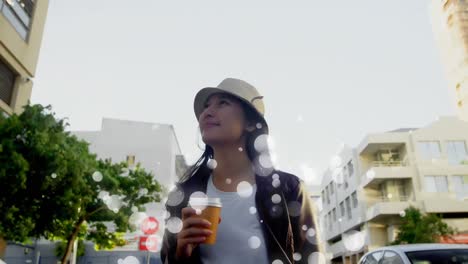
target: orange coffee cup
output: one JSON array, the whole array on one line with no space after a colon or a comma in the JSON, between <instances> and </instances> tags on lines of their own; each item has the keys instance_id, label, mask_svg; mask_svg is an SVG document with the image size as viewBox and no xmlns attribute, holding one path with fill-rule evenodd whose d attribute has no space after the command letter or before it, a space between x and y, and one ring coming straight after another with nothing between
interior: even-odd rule
<instances>
[{"instance_id":1,"label":"orange coffee cup","mask_svg":"<svg viewBox=\"0 0 468 264\"><path fill-rule=\"evenodd\" d=\"M191 198L189 201L189 205L197 211L197 216L204 219L210 221L211 225L209 229L213 232L212 235L208 236L206 240L202 243L211 245L215 244L216 240L218 224L221 213L222 204L219 198Z\"/></svg>"}]
</instances>

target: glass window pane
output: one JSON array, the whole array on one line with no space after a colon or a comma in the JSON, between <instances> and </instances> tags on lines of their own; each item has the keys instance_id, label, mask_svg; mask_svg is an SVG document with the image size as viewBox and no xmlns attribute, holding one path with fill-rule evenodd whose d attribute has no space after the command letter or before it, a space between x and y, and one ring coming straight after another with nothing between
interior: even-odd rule
<instances>
[{"instance_id":1,"label":"glass window pane","mask_svg":"<svg viewBox=\"0 0 468 264\"><path fill-rule=\"evenodd\" d=\"M26 39L28 31L27 30L22 23L16 16L10 8L6 5L4 7L3 5L2 12L3 14L12 25L19 34L23 39Z\"/></svg>"},{"instance_id":2,"label":"glass window pane","mask_svg":"<svg viewBox=\"0 0 468 264\"><path fill-rule=\"evenodd\" d=\"M385 251L385 253L382 261L381 264L404 264L404 263L400 257L395 252L391 251Z\"/></svg>"},{"instance_id":3,"label":"glass window pane","mask_svg":"<svg viewBox=\"0 0 468 264\"><path fill-rule=\"evenodd\" d=\"M464 141L448 141L447 144L447 150L448 160L450 164L455 165L460 165L463 161L467 159L467 155L466 146Z\"/></svg>"},{"instance_id":4,"label":"glass window pane","mask_svg":"<svg viewBox=\"0 0 468 264\"><path fill-rule=\"evenodd\" d=\"M439 142L437 141L420 141L422 142L418 142L418 151L422 158L426 160L430 160L434 158L440 158L441 154L440 153L440 149Z\"/></svg>"},{"instance_id":5,"label":"glass window pane","mask_svg":"<svg viewBox=\"0 0 468 264\"><path fill-rule=\"evenodd\" d=\"M424 179L425 191L428 192L437 192L437 190L435 182L434 176L425 176Z\"/></svg>"},{"instance_id":6,"label":"glass window pane","mask_svg":"<svg viewBox=\"0 0 468 264\"><path fill-rule=\"evenodd\" d=\"M447 177L445 176L438 176L434 179L436 179L435 183L437 188L437 191L440 192L448 192L448 186Z\"/></svg>"}]
</instances>

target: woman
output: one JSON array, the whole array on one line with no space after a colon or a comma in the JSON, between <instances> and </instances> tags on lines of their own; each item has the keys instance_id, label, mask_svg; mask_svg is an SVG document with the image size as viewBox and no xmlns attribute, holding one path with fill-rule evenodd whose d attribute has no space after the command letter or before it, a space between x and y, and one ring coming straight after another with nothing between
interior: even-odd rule
<instances>
[{"instance_id":1,"label":"woman","mask_svg":"<svg viewBox=\"0 0 468 264\"><path fill-rule=\"evenodd\" d=\"M203 155L197 162L176 185L176 190L171 193L166 204L166 208L171 218L165 224L173 225L175 219L182 222L179 228L169 228L165 230L161 254L163 263L275 263L307 263L312 258L316 258L319 251L315 220L311 202L304 185L296 176L275 169L271 162L265 139L268 132L268 125L264 117L264 109L263 98L253 86L242 80L230 78L223 80L216 88L210 87L200 90L195 97L194 108L203 140L206 145ZM215 245L207 245L202 243L211 233L208 228L211 223L196 216L196 211L188 205L189 197L196 192L203 192L209 197L219 197L222 203L221 217L217 232L217 240Z\"/></svg>"}]
</instances>

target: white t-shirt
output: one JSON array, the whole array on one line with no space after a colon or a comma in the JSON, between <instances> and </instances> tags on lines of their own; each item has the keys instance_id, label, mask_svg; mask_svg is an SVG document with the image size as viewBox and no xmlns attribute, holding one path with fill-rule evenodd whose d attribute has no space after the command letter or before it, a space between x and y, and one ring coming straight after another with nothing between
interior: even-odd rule
<instances>
[{"instance_id":1,"label":"white t-shirt","mask_svg":"<svg viewBox=\"0 0 468 264\"><path fill-rule=\"evenodd\" d=\"M256 185L253 185L253 190L251 195L247 197L241 196L236 192L224 192L217 189L213 183L212 175L210 175L207 186L207 196L221 199L222 206L221 215L222 220L218 227L216 244L211 245L200 244L200 253L202 262L208 264L221 263L264 264L269 263L265 241L260 223L256 211L255 199Z\"/></svg>"}]
</instances>

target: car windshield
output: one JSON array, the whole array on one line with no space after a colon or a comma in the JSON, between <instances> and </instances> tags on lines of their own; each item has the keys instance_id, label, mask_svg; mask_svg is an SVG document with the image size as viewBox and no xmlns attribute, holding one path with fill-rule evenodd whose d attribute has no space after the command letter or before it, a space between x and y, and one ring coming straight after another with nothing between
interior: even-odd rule
<instances>
[{"instance_id":1,"label":"car windshield","mask_svg":"<svg viewBox=\"0 0 468 264\"><path fill-rule=\"evenodd\" d=\"M406 254L410 261L414 264L468 264L468 249L449 249L447 250L430 250L411 252L407 252Z\"/></svg>"}]
</instances>

